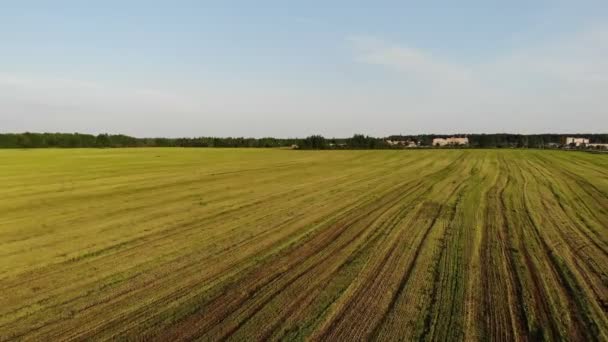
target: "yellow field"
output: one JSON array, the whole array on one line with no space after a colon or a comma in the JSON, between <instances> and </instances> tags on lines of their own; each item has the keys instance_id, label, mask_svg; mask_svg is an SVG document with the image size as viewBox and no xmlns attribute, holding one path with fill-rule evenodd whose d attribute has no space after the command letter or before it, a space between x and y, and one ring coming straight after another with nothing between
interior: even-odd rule
<instances>
[{"instance_id":1,"label":"yellow field","mask_svg":"<svg viewBox=\"0 0 608 342\"><path fill-rule=\"evenodd\" d=\"M398 339L410 340L533 339L608 340L608 156L575 152L531 150L308 151L269 149L143 149L0 150L0 338L49 341L77 339L216 340L317 339L321 340Z\"/></svg>"}]
</instances>

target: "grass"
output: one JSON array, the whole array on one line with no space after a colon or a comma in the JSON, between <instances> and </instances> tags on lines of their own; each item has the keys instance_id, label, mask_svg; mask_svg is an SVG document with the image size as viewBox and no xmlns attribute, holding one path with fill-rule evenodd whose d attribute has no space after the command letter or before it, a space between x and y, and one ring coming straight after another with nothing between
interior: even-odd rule
<instances>
[{"instance_id":1,"label":"grass","mask_svg":"<svg viewBox=\"0 0 608 342\"><path fill-rule=\"evenodd\" d=\"M574 152L525 150L316 151L298 151L267 149L141 149L25 150L0 150L0 291L0 339L57 340L78 339L219 340L314 339L337 340L381 339L432 340L546 339L608 340L608 156Z\"/></svg>"}]
</instances>

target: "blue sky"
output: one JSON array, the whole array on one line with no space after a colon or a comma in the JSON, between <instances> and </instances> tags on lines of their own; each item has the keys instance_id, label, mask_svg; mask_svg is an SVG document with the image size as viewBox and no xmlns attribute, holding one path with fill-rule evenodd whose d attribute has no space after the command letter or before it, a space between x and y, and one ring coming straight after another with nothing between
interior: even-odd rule
<instances>
[{"instance_id":1,"label":"blue sky","mask_svg":"<svg viewBox=\"0 0 608 342\"><path fill-rule=\"evenodd\" d=\"M63 131L124 133L140 136L303 136L317 132L329 136L348 136L357 132L383 136L398 133L515 132L607 132L608 61L608 1L298 1L102 1L25 1L0 1L0 131Z\"/></svg>"}]
</instances>

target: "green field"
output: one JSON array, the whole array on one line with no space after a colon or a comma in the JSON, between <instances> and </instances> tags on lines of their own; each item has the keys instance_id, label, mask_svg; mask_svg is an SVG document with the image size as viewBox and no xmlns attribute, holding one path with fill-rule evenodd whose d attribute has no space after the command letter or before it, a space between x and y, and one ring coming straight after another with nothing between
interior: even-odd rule
<instances>
[{"instance_id":1,"label":"green field","mask_svg":"<svg viewBox=\"0 0 608 342\"><path fill-rule=\"evenodd\" d=\"M608 340L608 156L578 152L525 150L305 151L273 149L132 149L0 150L0 340L99 340L120 338L146 340L358 340L362 339L445 340L531 339Z\"/></svg>"}]
</instances>

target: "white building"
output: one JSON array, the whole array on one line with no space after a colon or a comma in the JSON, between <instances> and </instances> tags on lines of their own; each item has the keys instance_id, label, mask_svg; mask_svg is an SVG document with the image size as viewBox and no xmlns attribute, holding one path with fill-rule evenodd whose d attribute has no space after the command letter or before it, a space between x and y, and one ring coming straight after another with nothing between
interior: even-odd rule
<instances>
[{"instance_id":1,"label":"white building","mask_svg":"<svg viewBox=\"0 0 608 342\"><path fill-rule=\"evenodd\" d=\"M413 147L417 147L417 143L415 141L411 140L386 140L387 145L396 146Z\"/></svg>"},{"instance_id":2,"label":"white building","mask_svg":"<svg viewBox=\"0 0 608 342\"><path fill-rule=\"evenodd\" d=\"M435 146L460 145L468 145L470 140L466 137L462 138L456 137L450 137L448 138L434 138L433 141L432 145Z\"/></svg>"},{"instance_id":3,"label":"white building","mask_svg":"<svg viewBox=\"0 0 608 342\"><path fill-rule=\"evenodd\" d=\"M566 139L566 143L564 144L568 145L575 144L577 147L583 144L587 145L590 141L589 139L585 138L567 137Z\"/></svg>"},{"instance_id":4,"label":"white building","mask_svg":"<svg viewBox=\"0 0 608 342\"><path fill-rule=\"evenodd\" d=\"M587 142L586 147L590 148L603 149L608 149L608 144L606 143L588 143Z\"/></svg>"}]
</instances>

